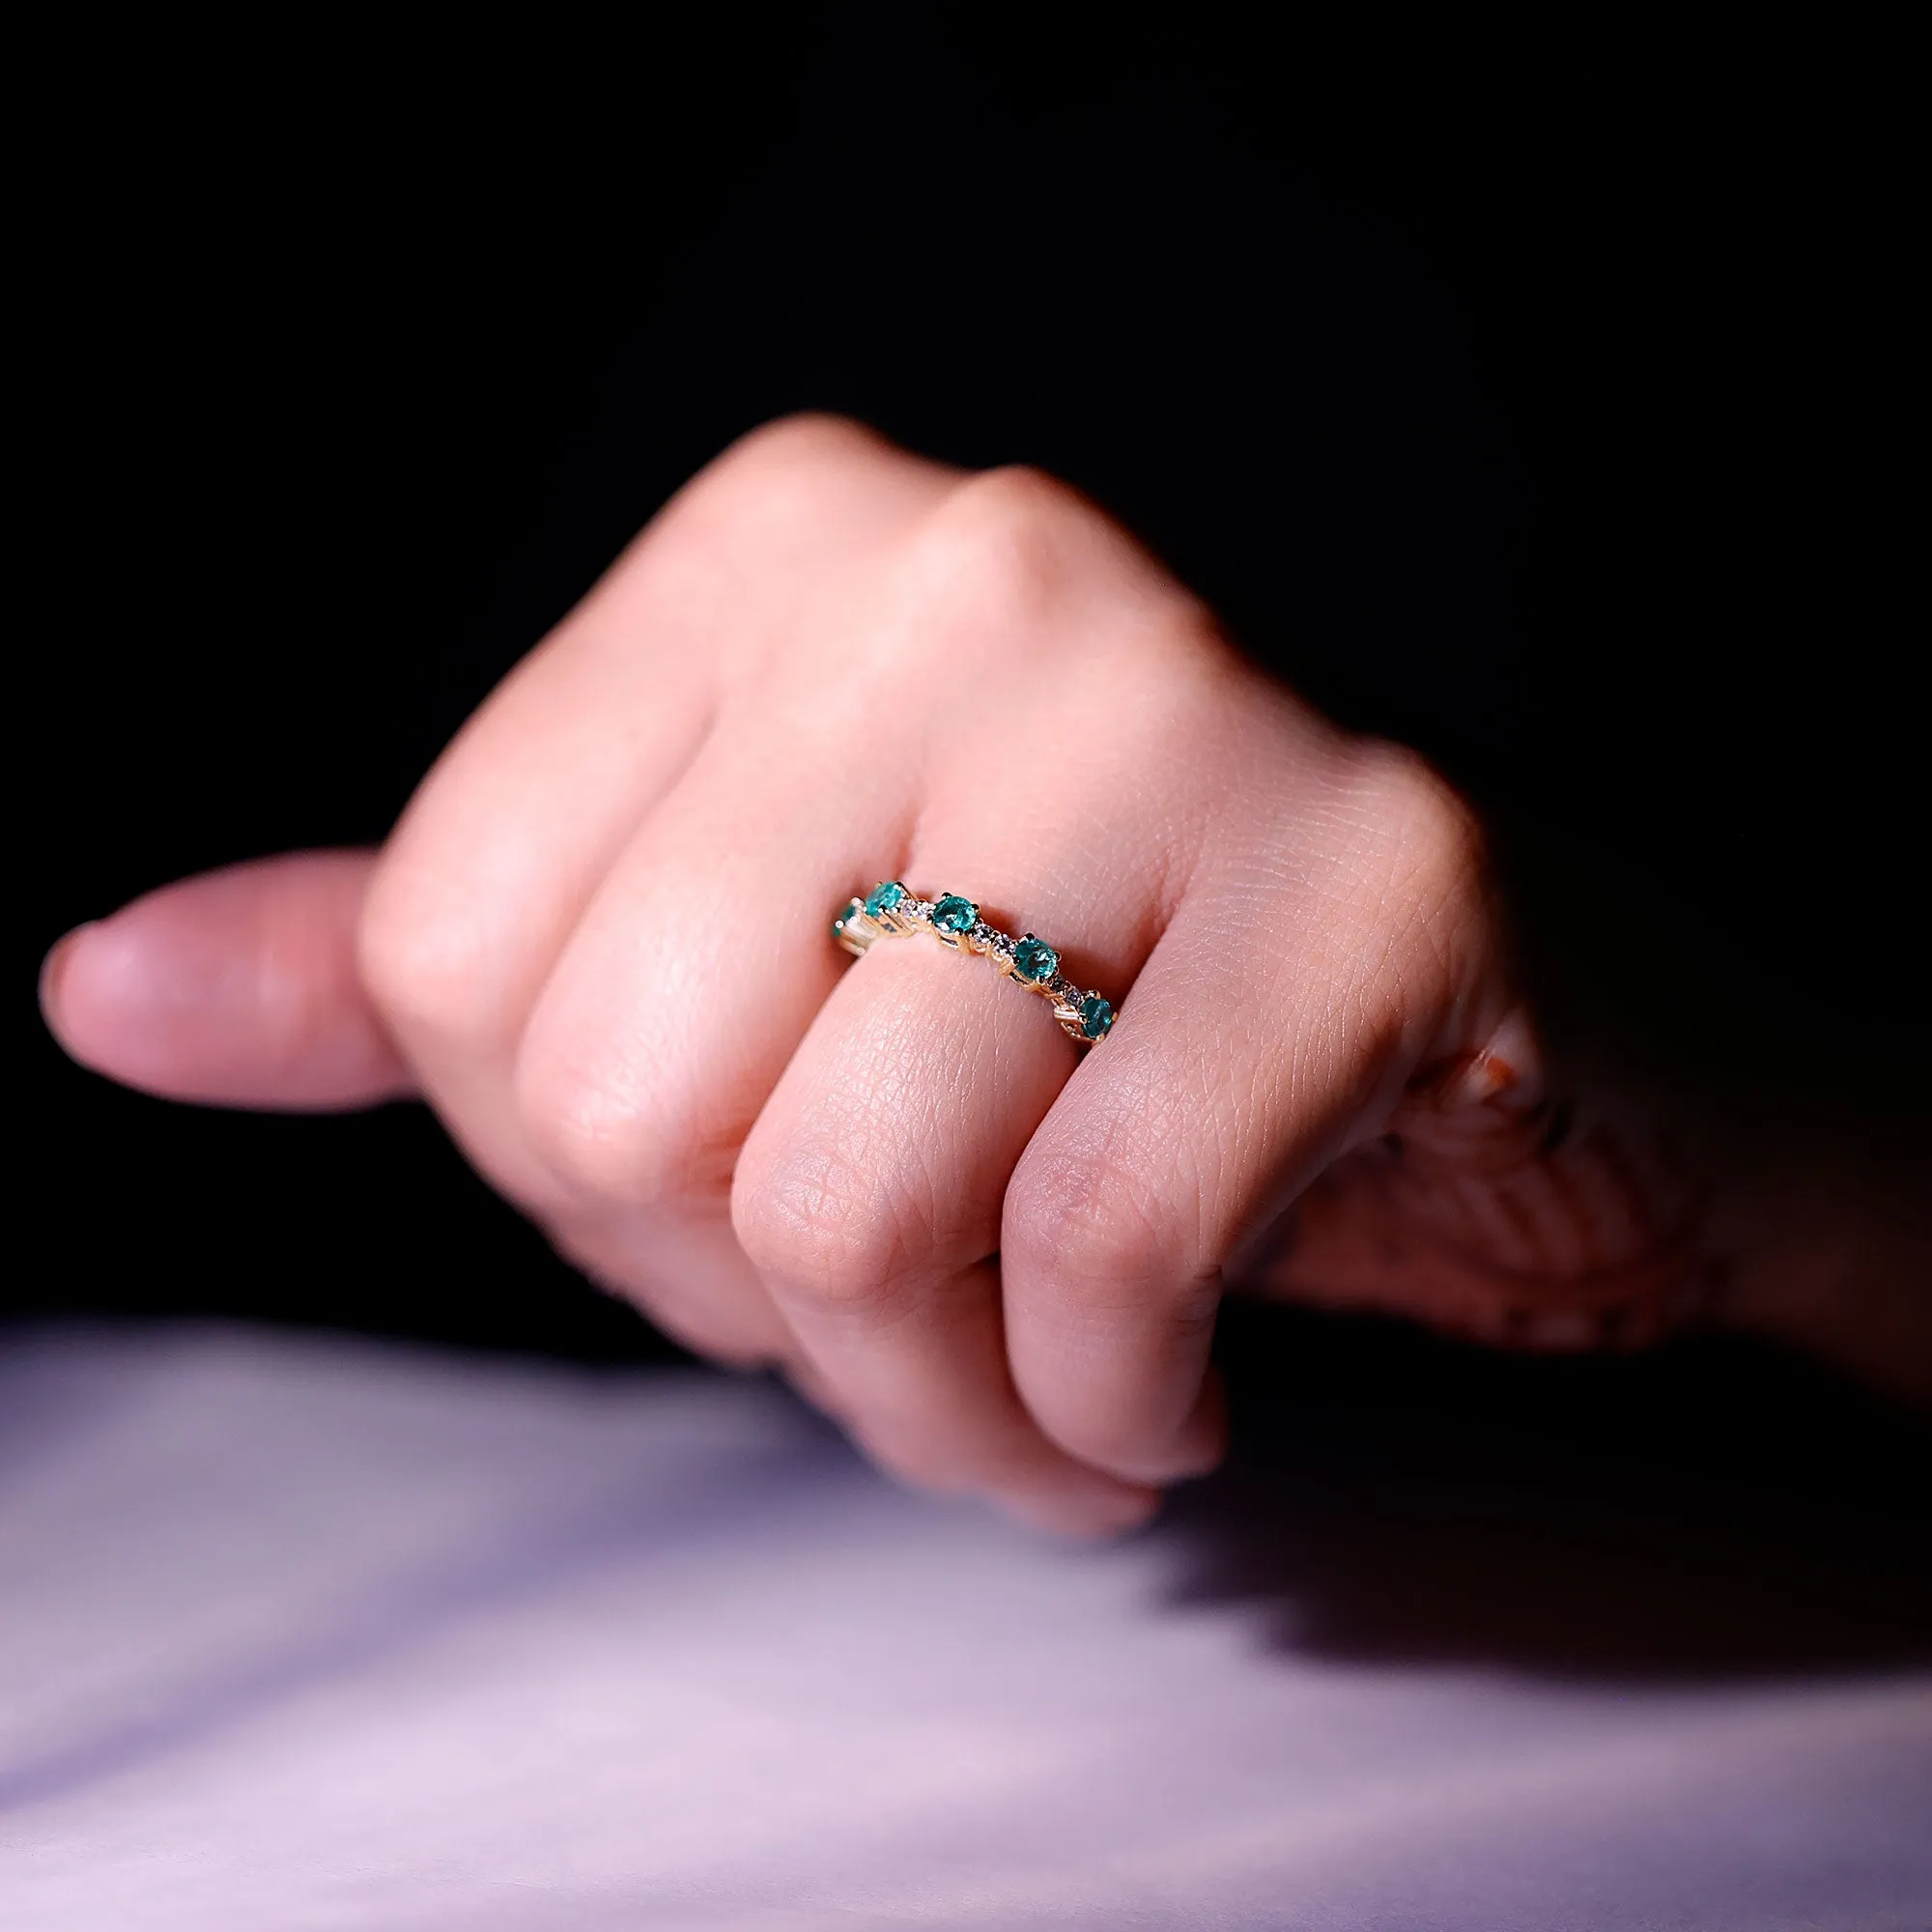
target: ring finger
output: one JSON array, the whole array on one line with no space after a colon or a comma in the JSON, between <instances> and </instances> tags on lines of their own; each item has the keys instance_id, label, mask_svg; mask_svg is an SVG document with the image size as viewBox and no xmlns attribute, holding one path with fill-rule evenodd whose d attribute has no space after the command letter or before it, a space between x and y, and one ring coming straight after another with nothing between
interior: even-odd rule
<instances>
[{"instance_id":1,"label":"ring finger","mask_svg":"<svg viewBox=\"0 0 1932 1932\"><path fill-rule=\"evenodd\" d=\"M1153 1506L1154 1491L1094 1471L1051 1442L1025 1410L1009 1369L996 1254L1005 1186L1031 1135L1075 1069L1076 1054L1046 1001L1006 982L993 965L916 933L877 943L832 993L760 1115L739 1161L733 1211L740 1236L800 1343L857 1434L885 1464L928 1486L989 1492L1028 1519L1060 1528L1113 1529L1142 1519ZM1150 941L1151 924L1101 937L1099 927L1118 921L1120 896L1050 877L1023 892L1020 905L1056 907L1048 931L1065 945L1065 966L1111 988L1126 983ZM982 914L1019 937L1020 925L988 907Z\"/></svg>"}]
</instances>

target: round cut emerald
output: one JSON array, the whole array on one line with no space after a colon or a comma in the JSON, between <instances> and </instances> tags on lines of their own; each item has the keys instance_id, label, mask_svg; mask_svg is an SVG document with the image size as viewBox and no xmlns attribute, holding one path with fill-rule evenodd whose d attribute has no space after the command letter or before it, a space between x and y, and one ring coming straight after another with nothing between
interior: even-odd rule
<instances>
[{"instance_id":1,"label":"round cut emerald","mask_svg":"<svg viewBox=\"0 0 1932 1932\"><path fill-rule=\"evenodd\" d=\"M945 894L935 904L932 916L932 924L941 930L951 933L963 933L968 931L978 923L979 909L975 903L958 895Z\"/></svg>"},{"instance_id":2,"label":"round cut emerald","mask_svg":"<svg viewBox=\"0 0 1932 1932\"><path fill-rule=\"evenodd\" d=\"M1059 972L1060 958L1055 949L1029 932L1015 946L1012 956L1015 973L1022 979L1035 982L1049 980Z\"/></svg>"},{"instance_id":3,"label":"round cut emerald","mask_svg":"<svg viewBox=\"0 0 1932 1932\"><path fill-rule=\"evenodd\" d=\"M1089 994L1083 1001L1080 1010L1080 1022L1083 1033L1089 1039L1097 1039L1104 1037L1111 1029L1115 1016L1114 1009L1109 1002L1100 996Z\"/></svg>"},{"instance_id":4,"label":"round cut emerald","mask_svg":"<svg viewBox=\"0 0 1932 1932\"><path fill-rule=\"evenodd\" d=\"M880 883L867 895L863 908L868 917L876 918L882 913L891 911L902 902L907 895L904 887L899 882L888 880Z\"/></svg>"}]
</instances>

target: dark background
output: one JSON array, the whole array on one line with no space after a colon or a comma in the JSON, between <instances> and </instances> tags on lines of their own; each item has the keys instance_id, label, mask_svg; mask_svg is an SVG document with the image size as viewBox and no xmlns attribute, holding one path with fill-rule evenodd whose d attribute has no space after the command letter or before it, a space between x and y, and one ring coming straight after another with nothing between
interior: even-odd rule
<instances>
[{"instance_id":1,"label":"dark background","mask_svg":"<svg viewBox=\"0 0 1932 1932\"><path fill-rule=\"evenodd\" d=\"M26 988L49 942L156 882L257 852L378 839L449 732L681 480L743 429L793 407L842 408L956 462L1036 461L1088 488L1215 603L1240 642L1344 719L1421 744L1484 804L1554 1023L1747 1101L1911 1119L1928 1088L1920 958L1902 943L1921 877L1918 665L1924 612L1905 571L1908 234L1893 54L1848 42L1551 41L1375 22L1247 40L1230 16L984 8L711 15L712 23L409 41L305 26L252 43L151 27L40 45L20 167L16 732L26 907L14 974L29 1154L12 1311L245 1315L621 1361L668 1351L639 1319L591 1293L468 1173L418 1108L305 1120L190 1112L118 1091L67 1064L34 1019ZM1369 1326L1237 1318L1229 1348L1314 1398L1536 1431L1642 1427L1663 1461L1733 1431L1807 1467L1830 1437L1864 1480L1902 1453L1895 1424L1794 1364L1699 1344L1646 1366L1499 1364Z\"/></svg>"}]
</instances>

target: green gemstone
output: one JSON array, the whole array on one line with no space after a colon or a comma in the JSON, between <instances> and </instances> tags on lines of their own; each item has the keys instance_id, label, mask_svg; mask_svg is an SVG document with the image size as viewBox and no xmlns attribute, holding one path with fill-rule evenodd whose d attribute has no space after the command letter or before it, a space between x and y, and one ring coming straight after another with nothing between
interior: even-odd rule
<instances>
[{"instance_id":1,"label":"green gemstone","mask_svg":"<svg viewBox=\"0 0 1932 1932\"><path fill-rule=\"evenodd\" d=\"M948 894L941 896L935 905L932 916L932 924L941 930L952 933L963 933L969 931L979 920L979 908L975 903L957 895Z\"/></svg>"},{"instance_id":2,"label":"green gemstone","mask_svg":"<svg viewBox=\"0 0 1932 1932\"><path fill-rule=\"evenodd\" d=\"M880 883L867 895L864 902L864 909L867 915L874 918L896 907L907 895L904 887L897 882L889 880Z\"/></svg>"},{"instance_id":3,"label":"green gemstone","mask_svg":"<svg viewBox=\"0 0 1932 1932\"><path fill-rule=\"evenodd\" d=\"M1059 972L1060 958L1056 950L1029 932L1016 945L1013 955L1015 973L1026 980L1037 982L1051 980Z\"/></svg>"},{"instance_id":4,"label":"green gemstone","mask_svg":"<svg viewBox=\"0 0 1932 1932\"><path fill-rule=\"evenodd\" d=\"M1110 1031L1115 1019L1114 1009L1108 1001L1097 995L1088 995L1082 1002L1080 1016L1082 1031L1090 1040L1101 1038Z\"/></svg>"}]
</instances>

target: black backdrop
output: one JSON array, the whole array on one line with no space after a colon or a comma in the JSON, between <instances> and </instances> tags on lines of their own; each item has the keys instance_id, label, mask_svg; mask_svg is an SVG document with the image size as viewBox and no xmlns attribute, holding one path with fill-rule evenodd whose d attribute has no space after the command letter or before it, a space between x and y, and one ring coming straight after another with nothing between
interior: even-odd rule
<instances>
[{"instance_id":1,"label":"black backdrop","mask_svg":"<svg viewBox=\"0 0 1932 1932\"><path fill-rule=\"evenodd\" d=\"M19 270L15 743L26 905L15 972L31 1251L6 1291L14 1309L238 1313L611 1358L663 1350L642 1323L586 1290L469 1177L416 1108L323 1121L198 1114L119 1092L67 1065L32 1017L27 985L52 938L163 878L280 846L377 840L451 728L681 479L740 429L788 407L843 407L957 461L1035 460L1073 478L1135 526L1223 611L1241 641L1345 718L1421 742L1487 803L1556 1002L1702 1075L1911 1112L1927 1069L1898 885L1917 860L1918 724L1896 477L1908 267L1887 49L1848 44L1551 43L1363 25L1252 42L1208 9L1179 19L980 8L741 14L602 39L583 28L411 43L298 24L273 43L152 28L44 41L34 52Z\"/></svg>"}]
</instances>

